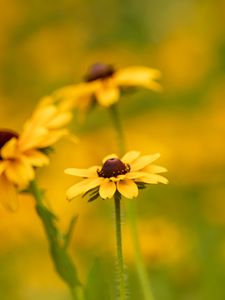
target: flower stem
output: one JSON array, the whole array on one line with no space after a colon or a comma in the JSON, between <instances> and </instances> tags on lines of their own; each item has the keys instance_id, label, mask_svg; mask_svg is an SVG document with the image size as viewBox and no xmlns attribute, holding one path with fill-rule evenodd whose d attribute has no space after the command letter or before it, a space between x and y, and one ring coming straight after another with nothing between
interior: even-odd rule
<instances>
[{"instance_id":1,"label":"flower stem","mask_svg":"<svg viewBox=\"0 0 225 300\"><path fill-rule=\"evenodd\" d=\"M126 292L125 275L125 271L123 258L122 243L121 221L121 198L119 194L115 194L114 200L115 206L115 230L116 236L117 254L118 274L119 296L119 300L126 300L127 298Z\"/></svg>"},{"instance_id":2,"label":"flower stem","mask_svg":"<svg viewBox=\"0 0 225 300\"><path fill-rule=\"evenodd\" d=\"M73 300L84 300L83 292L81 288L81 284L78 278L75 266L71 258L66 250L67 250L60 237L62 236L56 224L57 218L45 205L43 201L43 193L34 180L30 184L29 191L34 197L36 204L36 211L43 225L49 244L50 251L51 257L55 267L56 271L63 281L66 283L70 290Z\"/></svg>"},{"instance_id":3,"label":"flower stem","mask_svg":"<svg viewBox=\"0 0 225 300\"><path fill-rule=\"evenodd\" d=\"M138 235L136 220L136 203L129 201L127 204L127 218L129 225L132 241L134 249L134 255L136 267L141 286L143 291L144 299L147 300L155 300L151 288L150 281L148 275L147 270L144 264L142 257ZM125 152L125 147L124 136L122 126L116 104L110 107L110 111L113 125L117 134L118 146L121 157Z\"/></svg>"},{"instance_id":4,"label":"flower stem","mask_svg":"<svg viewBox=\"0 0 225 300\"><path fill-rule=\"evenodd\" d=\"M147 271L143 262L141 252L139 239L136 221L136 203L131 201L130 200L128 204L127 202L127 212L132 239L134 247L134 253L137 271L140 282L145 300L154 300L154 297L151 288L150 282Z\"/></svg>"}]
</instances>

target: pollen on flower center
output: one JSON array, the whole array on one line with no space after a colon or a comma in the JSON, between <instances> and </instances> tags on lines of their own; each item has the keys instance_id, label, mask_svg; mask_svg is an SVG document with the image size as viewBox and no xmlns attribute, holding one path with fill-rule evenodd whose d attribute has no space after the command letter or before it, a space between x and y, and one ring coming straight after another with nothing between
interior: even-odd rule
<instances>
[{"instance_id":1,"label":"pollen on flower center","mask_svg":"<svg viewBox=\"0 0 225 300\"><path fill-rule=\"evenodd\" d=\"M97 64L93 64L89 69L85 77L85 81L88 82L94 81L98 79L103 79L109 77L111 77L115 72L115 71L112 65L109 65L101 63L95 63Z\"/></svg>"},{"instance_id":2,"label":"pollen on flower center","mask_svg":"<svg viewBox=\"0 0 225 300\"><path fill-rule=\"evenodd\" d=\"M120 160L116 158L111 158L104 162L102 169L97 171L99 177L109 178L111 177L115 177L119 175L125 174L130 171L130 166L126 164L125 164Z\"/></svg>"}]
</instances>

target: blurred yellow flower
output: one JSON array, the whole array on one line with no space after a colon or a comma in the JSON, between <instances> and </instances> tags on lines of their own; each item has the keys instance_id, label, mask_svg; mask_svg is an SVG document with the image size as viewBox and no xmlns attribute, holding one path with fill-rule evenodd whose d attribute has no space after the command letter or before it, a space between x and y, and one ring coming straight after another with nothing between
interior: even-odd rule
<instances>
[{"instance_id":1,"label":"blurred yellow flower","mask_svg":"<svg viewBox=\"0 0 225 300\"><path fill-rule=\"evenodd\" d=\"M31 118L25 123L23 131L20 135L10 130L0 130L0 202L7 207L15 210L17 206L17 191L28 187L29 182L33 180L35 176L34 168L43 166L49 163L48 155L44 154L43 150L57 142L61 137L68 133L67 129L62 128L72 119L72 113L52 105L47 105L46 103L47 97L40 104L34 112Z\"/></svg>"},{"instance_id":2,"label":"blurred yellow flower","mask_svg":"<svg viewBox=\"0 0 225 300\"><path fill-rule=\"evenodd\" d=\"M55 99L62 99L70 105L79 109L85 111L90 107L93 102L97 101L101 106L108 107L117 102L120 96L121 90L130 87L141 87L157 91L161 89L160 85L156 80L160 78L161 74L159 70L141 66L128 67L123 69L115 70L113 66L100 63L98 63L91 66L85 77L85 82L78 84L64 87L58 90L54 94Z\"/></svg>"},{"instance_id":3,"label":"blurred yellow flower","mask_svg":"<svg viewBox=\"0 0 225 300\"><path fill-rule=\"evenodd\" d=\"M158 174L167 171L164 167L151 164L151 163L161 156L158 153L151 155L140 156L140 152L135 151L131 151L127 153L120 159L114 154L109 155L103 159L103 166L96 166L86 169L80 169L74 168L64 170L66 174L85 178L82 181L74 185L67 190L67 199L71 200L73 198L81 194L85 194L90 192L90 197L89 201L95 200L99 196L104 199L108 198L112 198L117 191L123 196L127 198L133 198L138 196L138 189L144 188L146 184L153 184L162 183L167 184L168 180L164 177Z\"/></svg>"}]
</instances>

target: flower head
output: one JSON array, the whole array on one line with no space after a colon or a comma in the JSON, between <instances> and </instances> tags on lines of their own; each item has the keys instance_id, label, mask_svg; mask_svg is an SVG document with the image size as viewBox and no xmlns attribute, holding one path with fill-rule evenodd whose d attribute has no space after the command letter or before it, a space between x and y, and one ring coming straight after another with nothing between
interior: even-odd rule
<instances>
[{"instance_id":1,"label":"flower head","mask_svg":"<svg viewBox=\"0 0 225 300\"><path fill-rule=\"evenodd\" d=\"M35 168L49 164L49 159L44 150L55 143L64 135L68 133L67 129L64 128L72 117L71 112L62 109L56 106L44 104L43 100L34 112L32 116L25 124L22 133L20 134L8 129L0 129L0 201L6 206L12 209L15 209L17 205L17 190L21 190L27 188L29 184L35 177Z\"/></svg>"},{"instance_id":2,"label":"flower head","mask_svg":"<svg viewBox=\"0 0 225 300\"><path fill-rule=\"evenodd\" d=\"M60 89L55 92L54 95L57 99L62 99L70 105L76 107L81 110L87 110L93 102L97 101L101 105L105 107L109 107L118 101L122 90L129 87L141 87L157 91L161 89L160 85L156 80L160 78L160 73L158 70L146 67L140 66L129 67L117 70L111 65L100 63L98 63L91 66L84 78L85 82L75 85L67 86Z\"/></svg>"},{"instance_id":3,"label":"flower head","mask_svg":"<svg viewBox=\"0 0 225 300\"><path fill-rule=\"evenodd\" d=\"M70 200L79 195L89 195L89 201L95 200L99 196L103 199L112 198L116 192L127 198L133 198L138 196L138 189L144 188L147 184L153 184L162 183L167 184L168 180L159 174L168 171L163 167L158 166L151 163L161 156L158 153L151 155L140 156L140 152L134 151L130 151L124 155L120 160L117 155L113 154L106 157L103 160L102 166L94 166L87 169L80 169L74 168L66 169L64 173L71 175L81 177L83 178L83 180L75 184L67 190L67 198Z\"/></svg>"}]
</instances>

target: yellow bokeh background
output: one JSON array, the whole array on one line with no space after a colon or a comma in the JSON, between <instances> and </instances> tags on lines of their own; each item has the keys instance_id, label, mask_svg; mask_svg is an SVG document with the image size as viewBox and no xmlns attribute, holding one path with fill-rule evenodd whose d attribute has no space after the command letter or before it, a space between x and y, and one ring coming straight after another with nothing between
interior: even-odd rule
<instances>
[{"instance_id":1,"label":"yellow bokeh background","mask_svg":"<svg viewBox=\"0 0 225 300\"><path fill-rule=\"evenodd\" d=\"M143 191L137 200L138 218L138 227L142 252L151 280L156 300L192 299L197 300L225 300L225 290L223 282L225 274L225 167L225 6L224 1L164 0L156 1L140 0L110 1L96 0L71 0L41 1L1 0L0 5L0 112L1 128L9 128L19 131L41 97L64 85L81 82L89 65L96 62L109 63L121 68L132 65L144 65L161 69L163 92L159 94L144 90L129 94L121 98L119 105L128 150L135 149L145 153L161 152L159 164L167 167L170 184L166 186L157 185ZM98 200L90 204L84 199L77 199L69 203L65 199L65 191L75 180L64 174L63 170L68 167L87 167L93 164L98 164L105 155L117 152L116 137L106 109L98 107L87 116L86 122L80 123L76 115L69 129L81 139L77 145L67 140L60 141L51 155L51 165L38 171L36 175L41 186L46 189L46 202L59 217L59 227L65 231L72 215L79 215L70 249L81 278L84 283L96 258L100 261L99 281L105 286L113 285L115 248L113 230L113 202ZM0 206L0 300L69 299L69 294L63 282L57 277L48 254L48 245L40 222L35 212L33 199L28 195L21 195L19 211L12 213ZM124 251L128 270L131 299L142 299L140 287L135 270L132 247L126 221L124 221ZM97 291L93 299L111 299Z\"/></svg>"}]
</instances>

